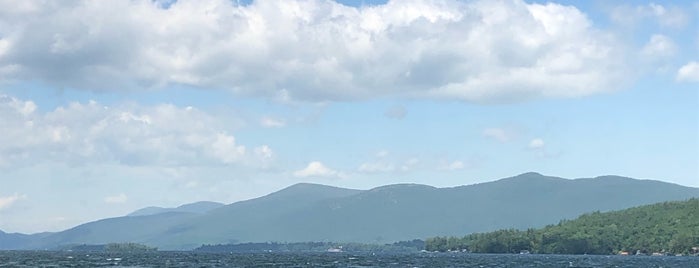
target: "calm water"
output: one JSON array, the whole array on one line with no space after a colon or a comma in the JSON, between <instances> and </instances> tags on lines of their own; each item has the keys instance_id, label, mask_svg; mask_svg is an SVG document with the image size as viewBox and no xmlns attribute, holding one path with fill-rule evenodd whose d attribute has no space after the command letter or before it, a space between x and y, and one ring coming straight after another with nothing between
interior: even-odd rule
<instances>
[{"instance_id":1,"label":"calm water","mask_svg":"<svg viewBox=\"0 0 699 268\"><path fill-rule=\"evenodd\" d=\"M62 252L0 251L0 267L166 267L330 267L690 267L699 267L699 257L606 256L531 255L454 254L445 253L383 254L379 255L343 253L275 253L223 254L180 252L162 252L146 254L123 254Z\"/></svg>"}]
</instances>

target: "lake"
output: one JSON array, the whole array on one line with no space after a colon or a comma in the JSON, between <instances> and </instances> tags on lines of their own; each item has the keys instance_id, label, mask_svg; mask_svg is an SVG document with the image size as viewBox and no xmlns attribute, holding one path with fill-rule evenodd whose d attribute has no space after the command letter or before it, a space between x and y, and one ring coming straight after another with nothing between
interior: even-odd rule
<instances>
[{"instance_id":1,"label":"lake","mask_svg":"<svg viewBox=\"0 0 699 268\"><path fill-rule=\"evenodd\" d=\"M171 267L348 267L659 267L699 267L699 257L613 256L569 255L534 255L476 254L454 253L417 253L409 254L333 253L243 253L223 254L217 253L173 252L141 253L67 252L39 251L0 251L0 267Z\"/></svg>"}]
</instances>

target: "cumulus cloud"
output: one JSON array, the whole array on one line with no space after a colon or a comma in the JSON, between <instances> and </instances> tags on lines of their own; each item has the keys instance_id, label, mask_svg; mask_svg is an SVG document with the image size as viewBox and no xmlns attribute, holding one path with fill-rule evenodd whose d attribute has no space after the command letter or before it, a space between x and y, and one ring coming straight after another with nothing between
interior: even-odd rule
<instances>
[{"instance_id":1,"label":"cumulus cloud","mask_svg":"<svg viewBox=\"0 0 699 268\"><path fill-rule=\"evenodd\" d=\"M40 81L54 88L68 88L88 90L129 90L164 87L173 84L230 90L244 96L258 96L287 102L293 100L320 102L368 99L386 97L453 99L475 102L517 101L540 97L575 97L616 89L625 76L624 53L610 34L594 27L586 15L574 7L556 4L530 4L523 1L390 1L385 5L350 7L328 0L253 1L250 5L239 5L227 0L180 0L166 6L150 0L58 1L25 0L20 6L11 1L2 2L0 17L0 81Z\"/></svg>"},{"instance_id":2,"label":"cumulus cloud","mask_svg":"<svg viewBox=\"0 0 699 268\"><path fill-rule=\"evenodd\" d=\"M274 153L269 146L265 145L257 147L256 147L254 151L257 156L263 159L271 159L274 157Z\"/></svg>"},{"instance_id":3,"label":"cumulus cloud","mask_svg":"<svg viewBox=\"0 0 699 268\"><path fill-rule=\"evenodd\" d=\"M699 82L699 62L693 61L691 61L680 68L677 72L676 79L677 81L690 82Z\"/></svg>"},{"instance_id":4,"label":"cumulus cloud","mask_svg":"<svg viewBox=\"0 0 699 268\"><path fill-rule=\"evenodd\" d=\"M411 158L407 160L401 165L400 170L405 172L410 171L416 168L417 168L420 163L420 160L417 158Z\"/></svg>"},{"instance_id":5,"label":"cumulus cloud","mask_svg":"<svg viewBox=\"0 0 699 268\"><path fill-rule=\"evenodd\" d=\"M386 150L381 150L376 152L374 156L376 158L371 161L366 162L359 165L356 171L363 173L383 173L392 172L397 170L395 162L388 158L390 154L390 152Z\"/></svg>"},{"instance_id":6,"label":"cumulus cloud","mask_svg":"<svg viewBox=\"0 0 699 268\"><path fill-rule=\"evenodd\" d=\"M294 172L293 175L300 178L313 177L321 177L332 178L345 177L342 173L327 167L322 163L318 161L312 161L303 169Z\"/></svg>"},{"instance_id":7,"label":"cumulus cloud","mask_svg":"<svg viewBox=\"0 0 699 268\"><path fill-rule=\"evenodd\" d=\"M450 171L463 169L467 166L461 161L457 161L459 160L444 164L442 166L438 167L438 170Z\"/></svg>"},{"instance_id":8,"label":"cumulus cloud","mask_svg":"<svg viewBox=\"0 0 699 268\"><path fill-rule=\"evenodd\" d=\"M245 146L239 144L223 123L215 117L192 107L181 108L173 105L165 104L151 106L129 105L122 105L107 107L94 101L84 103L74 102L47 112L40 112L32 101L26 101L0 94L0 122L3 126L3 135L0 135L0 168L35 164L45 161L51 161L77 165L100 162L137 166L190 166L213 165L238 165L255 166L259 159L271 158L272 150L267 146L258 147L249 153ZM260 157L250 157L254 154Z\"/></svg>"},{"instance_id":9,"label":"cumulus cloud","mask_svg":"<svg viewBox=\"0 0 699 268\"><path fill-rule=\"evenodd\" d=\"M627 25L633 25L644 19L651 19L661 26L679 28L686 26L690 20L690 16L680 7L669 5L665 5L653 3L634 6L626 5L618 6L612 11L611 18L615 21Z\"/></svg>"},{"instance_id":10,"label":"cumulus cloud","mask_svg":"<svg viewBox=\"0 0 699 268\"><path fill-rule=\"evenodd\" d=\"M119 204L126 203L128 200L128 196L123 193L121 193L116 195L110 196L108 196L104 198L104 202L110 204Z\"/></svg>"},{"instance_id":11,"label":"cumulus cloud","mask_svg":"<svg viewBox=\"0 0 699 268\"><path fill-rule=\"evenodd\" d=\"M487 138L495 140L502 143L510 141L513 137L513 135L511 132L501 128L487 128L483 130L482 135Z\"/></svg>"},{"instance_id":12,"label":"cumulus cloud","mask_svg":"<svg viewBox=\"0 0 699 268\"><path fill-rule=\"evenodd\" d=\"M26 195L22 195L15 193L15 194L8 196L0 196L0 211L10 208L13 205L18 201L26 198Z\"/></svg>"},{"instance_id":13,"label":"cumulus cloud","mask_svg":"<svg viewBox=\"0 0 699 268\"><path fill-rule=\"evenodd\" d=\"M666 58L675 55L678 49L676 44L668 37L664 35L660 34L654 34L643 48L641 51L642 55L647 57L654 58Z\"/></svg>"},{"instance_id":14,"label":"cumulus cloud","mask_svg":"<svg viewBox=\"0 0 699 268\"><path fill-rule=\"evenodd\" d=\"M381 161L379 162L371 162L363 163L358 167L358 171L360 172L367 173L378 173L391 172L395 170L395 168L393 164L388 163Z\"/></svg>"},{"instance_id":15,"label":"cumulus cloud","mask_svg":"<svg viewBox=\"0 0 699 268\"><path fill-rule=\"evenodd\" d=\"M360 164L357 168L358 172L367 174L388 173L396 172L396 173L412 171L420 167L421 160L415 157L403 158L390 157L391 155L389 151L385 150L380 150L374 155L374 159Z\"/></svg>"},{"instance_id":16,"label":"cumulus cloud","mask_svg":"<svg viewBox=\"0 0 699 268\"><path fill-rule=\"evenodd\" d=\"M385 150L381 150L379 151L374 155L378 158L383 158L387 157L390 153L389 151Z\"/></svg>"},{"instance_id":17,"label":"cumulus cloud","mask_svg":"<svg viewBox=\"0 0 699 268\"><path fill-rule=\"evenodd\" d=\"M533 149L541 149L545 146L545 142L541 139L539 138L535 138L530 141L528 145L528 148Z\"/></svg>"},{"instance_id":18,"label":"cumulus cloud","mask_svg":"<svg viewBox=\"0 0 699 268\"><path fill-rule=\"evenodd\" d=\"M278 128L286 126L286 122L283 120L270 117L262 117L260 121L260 125L264 127L271 128Z\"/></svg>"}]
</instances>

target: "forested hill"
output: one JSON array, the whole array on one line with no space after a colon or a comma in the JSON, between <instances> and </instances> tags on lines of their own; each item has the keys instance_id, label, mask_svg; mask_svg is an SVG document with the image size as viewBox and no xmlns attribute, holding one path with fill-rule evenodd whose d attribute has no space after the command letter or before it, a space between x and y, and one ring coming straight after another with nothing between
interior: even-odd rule
<instances>
[{"instance_id":1,"label":"forested hill","mask_svg":"<svg viewBox=\"0 0 699 268\"><path fill-rule=\"evenodd\" d=\"M464 237L434 237L426 240L426 249L432 251L465 250L480 253L518 253L524 250L536 253L573 254L617 254L624 251L633 254L639 251L646 254L655 253L678 254L697 254L693 247L699 247L699 199L694 198L686 201L667 202L610 212L585 214L574 220L566 221L540 229L530 229L525 231L511 230L501 230L493 232L468 235Z\"/></svg>"}]
</instances>

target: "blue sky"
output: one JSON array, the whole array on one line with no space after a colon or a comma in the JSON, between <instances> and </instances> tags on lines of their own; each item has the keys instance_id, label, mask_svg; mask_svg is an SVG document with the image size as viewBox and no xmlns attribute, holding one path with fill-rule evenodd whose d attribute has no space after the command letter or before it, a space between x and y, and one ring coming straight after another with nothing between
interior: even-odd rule
<instances>
[{"instance_id":1,"label":"blue sky","mask_svg":"<svg viewBox=\"0 0 699 268\"><path fill-rule=\"evenodd\" d=\"M11 232L56 231L99 218L119 216L145 206L174 206L203 199L228 203L264 195L300 181L363 189L394 183L418 183L445 187L490 181L532 171L571 179L612 174L699 187L699 6L696 2L596 1L342 1L234 1L142 1L97 1L0 3L0 199L0 230Z\"/></svg>"}]
</instances>

